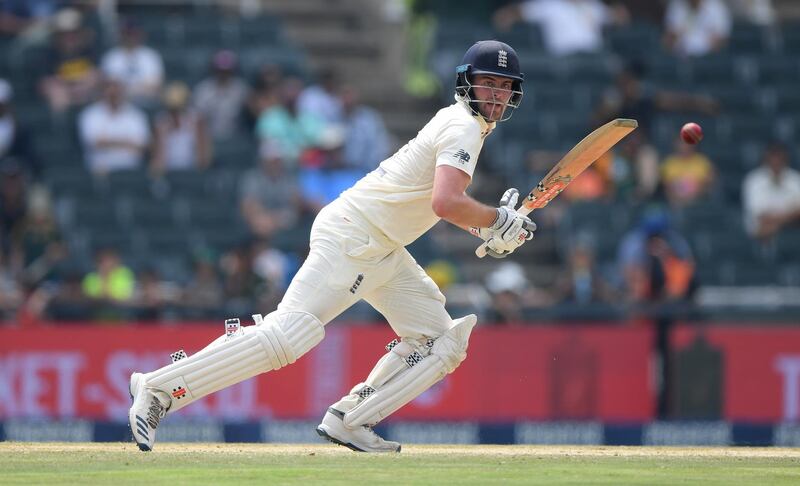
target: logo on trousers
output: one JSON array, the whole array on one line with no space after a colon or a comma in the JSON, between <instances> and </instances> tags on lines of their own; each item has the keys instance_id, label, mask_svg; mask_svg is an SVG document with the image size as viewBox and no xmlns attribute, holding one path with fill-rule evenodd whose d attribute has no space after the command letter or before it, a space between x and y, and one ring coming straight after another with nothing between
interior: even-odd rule
<instances>
[{"instance_id":1,"label":"logo on trousers","mask_svg":"<svg viewBox=\"0 0 800 486\"><path fill-rule=\"evenodd\" d=\"M358 275L353 284L349 289L352 294L355 294L357 290L364 278L364 274L358 274Z\"/></svg>"}]
</instances>

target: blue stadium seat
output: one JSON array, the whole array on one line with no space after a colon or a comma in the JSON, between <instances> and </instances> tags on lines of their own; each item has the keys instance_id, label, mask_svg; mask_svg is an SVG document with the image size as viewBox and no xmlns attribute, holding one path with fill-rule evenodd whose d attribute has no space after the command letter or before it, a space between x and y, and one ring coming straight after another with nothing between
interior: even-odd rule
<instances>
[{"instance_id":1,"label":"blue stadium seat","mask_svg":"<svg viewBox=\"0 0 800 486\"><path fill-rule=\"evenodd\" d=\"M787 54L797 56L800 52L800 23L792 22L786 22L779 27L781 27L783 51Z\"/></svg>"},{"instance_id":2,"label":"blue stadium seat","mask_svg":"<svg viewBox=\"0 0 800 486\"><path fill-rule=\"evenodd\" d=\"M164 200L162 201L139 197L130 200L130 223L133 227L149 230L162 230L166 229L174 232L179 231L178 221L174 213L174 201L170 200Z\"/></svg>"},{"instance_id":3,"label":"blue stadium seat","mask_svg":"<svg viewBox=\"0 0 800 486\"><path fill-rule=\"evenodd\" d=\"M777 113L784 115L796 115L800 114L800 92L798 92L796 84L782 86L775 90L775 108ZM794 80L800 79L800 75Z\"/></svg>"},{"instance_id":4,"label":"blue stadium seat","mask_svg":"<svg viewBox=\"0 0 800 486\"><path fill-rule=\"evenodd\" d=\"M169 192L172 197L204 197L209 193L207 179L210 173L194 170L168 171L165 176L166 182L169 188Z\"/></svg>"},{"instance_id":5,"label":"blue stadium seat","mask_svg":"<svg viewBox=\"0 0 800 486\"><path fill-rule=\"evenodd\" d=\"M751 23L738 22L734 24L728 43L727 50L735 54L762 55L772 50L774 43L771 38L771 32L767 29Z\"/></svg>"},{"instance_id":6,"label":"blue stadium seat","mask_svg":"<svg viewBox=\"0 0 800 486\"><path fill-rule=\"evenodd\" d=\"M62 166L49 166L45 168L44 175L44 180L46 185L56 197L88 196L97 193L94 182L93 176L81 165L66 165Z\"/></svg>"},{"instance_id":7,"label":"blue stadium seat","mask_svg":"<svg viewBox=\"0 0 800 486\"><path fill-rule=\"evenodd\" d=\"M790 84L796 81L800 75L800 60L797 56L779 55L758 58L757 73L758 71L758 82L763 86L768 86L778 84Z\"/></svg>"},{"instance_id":8,"label":"blue stadium seat","mask_svg":"<svg viewBox=\"0 0 800 486\"><path fill-rule=\"evenodd\" d=\"M110 196L115 197L123 196L144 197L151 194L151 187L152 181L143 170L120 170L108 173L105 182L105 186Z\"/></svg>"},{"instance_id":9,"label":"blue stadium seat","mask_svg":"<svg viewBox=\"0 0 800 486\"><path fill-rule=\"evenodd\" d=\"M686 62L689 68L690 80L694 85L730 86L737 84L743 84L744 80L735 58L731 56L727 56L723 54L706 57Z\"/></svg>"},{"instance_id":10,"label":"blue stadium seat","mask_svg":"<svg viewBox=\"0 0 800 486\"><path fill-rule=\"evenodd\" d=\"M605 35L606 44L614 52L626 58L641 58L650 57L652 53L658 51L660 47L659 31L658 27L648 22L637 22L635 21L625 26L610 28L606 30Z\"/></svg>"}]
</instances>

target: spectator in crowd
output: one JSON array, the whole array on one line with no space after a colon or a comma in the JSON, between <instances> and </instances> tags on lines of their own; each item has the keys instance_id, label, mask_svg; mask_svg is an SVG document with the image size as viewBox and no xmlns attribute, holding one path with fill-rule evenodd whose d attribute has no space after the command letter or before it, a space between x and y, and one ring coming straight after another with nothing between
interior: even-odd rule
<instances>
[{"instance_id":1,"label":"spectator in crowd","mask_svg":"<svg viewBox=\"0 0 800 486\"><path fill-rule=\"evenodd\" d=\"M614 302L615 295L611 286L602 276L596 266L594 252L591 244L584 239L573 246L569 252L566 269L560 273L556 286L557 297L561 302L576 304L607 303Z\"/></svg>"},{"instance_id":2,"label":"spectator in crowd","mask_svg":"<svg viewBox=\"0 0 800 486\"><path fill-rule=\"evenodd\" d=\"M609 163L611 159L610 155L604 155L602 159L590 166L573 181L565 190L563 196L568 201L594 201L604 199L610 194L609 181L605 174L608 170Z\"/></svg>"},{"instance_id":3,"label":"spectator in crowd","mask_svg":"<svg viewBox=\"0 0 800 486\"><path fill-rule=\"evenodd\" d=\"M45 22L50 19L56 14L57 10L63 2L59 0L4 0L0 5L0 36L14 37L21 34L32 26Z\"/></svg>"},{"instance_id":4,"label":"spectator in crowd","mask_svg":"<svg viewBox=\"0 0 800 486\"><path fill-rule=\"evenodd\" d=\"M40 170L30 135L26 127L20 124L14 113L12 104L13 92L11 85L4 79L0 78L0 161L6 158L13 158L22 166L27 176L32 180L38 179L40 175Z\"/></svg>"},{"instance_id":5,"label":"spectator in crowd","mask_svg":"<svg viewBox=\"0 0 800 486\"><path fill-rule=\"evenodd\" d=\"M237 75L238 61L236 54L228 50L222 50L215 53L211 60L211 76L203 80L194 89L194 105L201 115L208 121L211 134L215 140L228 140L240 131L240 126L242 111L248 96L248 85Z\"/></svg>"},{"instance_id":6,"label":"spectator in crowd","mask_svg":"<svg viewBox=\"0 0 800 486\"><path fill-rule=\"evenodd\" d=\"M655 148L647 142L646 135L642 132L637 130L627 136L617 148L609 153L612 159L610 178L614 187L616 200L632 202L644 202L649 200L655 193L659 183L659 155Z\"/></svg>"},{"instance_id":7,"label":"spectator in crowd","mask_svg":"<svg viewBox=\"0 0 800 486\"><path fill-rule=\"evenodd\" d=\"M288 255L278 249L273 247L265 239L257 239L252 242L251 249L253 272L261 280L262 284L256 297L256 308L276 308L290 281L290 277L296 272L297 266Z\"/></svg>"},{"instance_id":8,"label":"spectator in crowd","mask_svg":"<svg viewBox=\"0 0 800 486\"><path fill-rule=\"evenodd\" d=\"M555 56L562 56L585 53L594 53L603 49L602 31L604 26L612 24L626 24L629 20L628 11L620 3L610 7L599 0L529 0L519 3L513 3L497 10L493 17L493 23L498 30L507 31L520 20L530 23L540 24L547 52Z\"/></svg>"},{"instance_id":9,"label":"spectator in crowd","mask_svg":"<svg viewBox=\"0 0 800 486\"><path fill-rule=\"evenodd\" d=\"M703 56L717 52L726 46L729 38L732 24L730 12L727 6L723 0L670 0L665 16L665 32L663 41L667 50L679 56L687 56L692 57Z\"/></svg>"},{"instance_id":10,"label":"spectator in crowd","mask_svg":"<svg viewBox=\"0 0 800 486\"><path fill-rule=\"evenodd\" d=\"M211 252L207 250L198 250L194 256L192 278L184 288L182 301L184 306L184 311L187 318L217 318L217 310L223 305L223 290L215 259Z\"/></svg>"},{"instance_id":11,"label":"spectator in crowd","mask_svg":"<svg viewBox=\"0 0 800 486\"><path fill-rule=\"evenodd\" d=\"M495 269L486 276L485 284L491 298L490 308L486 312L486 321L496 323L523 323L526 309L550 306L555 303L552 293L538 288L529 281L522 266L515 262L507 261L497 265Z\"/></svg>"},{"instance_id":12,"label":"spectator in crowd","mask_svg":"<svg viewBox=\"0 0 800 486\"><path fill-rule=\"evenodd\" d=\"M298 219L303 204L300 188L295 174L287 170L286 162L280 149L274 144L266 143L261 146L259 166L246 172L242 177L239 185L241 213L251 233L256 237L268 239L277 232L292 227Z\"/></svg>"},{"instance_id":13,"label":"spectator in crowd","mask_svg":"<svg viewBox=\"0 0 800 486\"><path fill-rule=\"evenodd\" d=\"M162 279L157 269L153 267L143 270L138 274L135 291L132 300L135 319L143 321L156 322L164 320L170 317L170 311L179 301L180 293L176 285Z\"/></svg>"},{"instance_id":14,"label":"spectator in crowd","mask_svg":"<svg viewBox=\"0 0 800 486\"><path fill-rule=\"evenodd\" d=\"M47 192L41 188L31 189L28 199L27 214L19 229L19 234L15 239L12 254L13 267L19 270L20 280L28 287L32 287L52 278L60 265L67 259L68 252L63 240L52 209L52 204Z\"/></svg>"},{"instance_id":15,"label":"spectator in crowd","mask_svg":"<svg viewBox=\"0 0 800 486\"><path fill-rule=\"evenodd\" d=\"M661 180L665 195L671 206L682 207L692 203L706 195L715 179L715 170L711 161L703 154L697 151L696 146L688 144L677 138L675 145L675 152L665 158L661 166Z\"/></svg>"},{"instance_id":16,"label":"spectator in crowd","mask_svg":"<svg viewBox=\"0 0 800 486\"><path fill-rule=\"evenodd\" d=\"M751 236L764 240L771 238L785 227L800 221L800 172L789 167L790 157L788 148L784 144L774 143L766 149L762 159L762 166L750 172L744 180L742 192L745 228Z\"/></svg>"},{"instance_id":17,"label":"spectator in crowd","mask_svg":"<svg viewBox=\"0 0 800 486\"><path fill-rule=\"evenodd\" d=\"M254 271L253 262L253 256L249 242L239 245L225 253L220 260L220 267L222 274L223 292L226 315L235 315L253 313L256 308L255 301L264 289L264 283Z\"/></svg>"},{"instance_id":18,"label":"spectator in crowd","mask_svg":"<svg viewBox=\"0 0 800 486\"><path fill-rule=\"evenodd\" d=\"M7 322L14 322L18 310L22 305L24 301L24 293L18 281L9 267L4 260L3 256L0 254L0 321Z\"/></svg>"},{"instance_id":19,"label":"spectator in crowd","mask_svg":"<svg viewBox=\"0 0 800 486\"><path fill-rule=\"evenodd\" d=\"M100 81L100 75L96 65L95 38L94 32L82 25L82 16L77 10L69 8L59 11L54 18L54 31L47 57L45 76L41 80L40 87L54 115L58 117L71 107L81 106L91 101Z\"/></svg>"},{"instance_id":20,"label":"spectator in crowd","mask_svg":"<svg viewBox=\"0 0 800 486\"><path fill-rule=\"evenodd\" d=\"M696 286L693 257L688 243L683 236L671 228L667 211L655 207L646 209L638 226L627 233L621 241L618 252L618 261L624 287L629 301L637 303L675 301L690 298Z\"/></svg>"},{"instance_id":21,"label":"spectator in crowd","mask_svg":"<svg viewBox=\"0 0 800 486\"><path fill-rule=\"evenodd\" d=\"M519 322L523 322L523 296L530 285L522 266L514 262L502 262L486 278L486 287L491 297L491 304L486 317L487 322L501 324Z\"/></svg>"},{"instance_id":22,"label":"spectator in crowd","mask_svg":"<svg viewBox=\"0 0 800 486\"><path fill-rule=\"evenodd\" d=\"M306 149L312 147L316 144L326 125L323 120L307 112L303 113L298 110L297 100L303 88L303 83L300 79L292 77L285 80L282 86L280 103L264 111L257 121L256 130L257 135L261 142L277 145L286 161L295 164L298 160L301 153Z\"/></svg>"},{"instance_id":23,"label":"spectator in crowd","mask_svg":"<svg viewBox=\"0 0 800 486\"><path fill-rule=\"evenodd\" d=\"M165 171L193 169L205 169L210 165L212 146L206 123L202 116L189 106L190 93L188 88L183 82L172 82L165 88L163 96L163 103L165 110L157 116L155 124L153 151L153 157L151 165L151 171L156 174L161 174Z\"/></svg>"},{"instance_id":24,"label":"spectator in crowd","mask_svg":"<svg viewBox=\"0 0 800 486\"><path fill-rule=\"evenodd\" d=\"M344 157L345 131L340 126L329 125L321 133L314 147L305 150L301 156L299 179L303 198L319 209L336 199L344 191L356 183L368 170L349 167Z\"/></svg>"},{"instance_id":25,"label":"spectator in crowd","mask_svg":"<svg viewBox=\"0 0 800 486\"><path fill-rule=\"evenodd\" d=\"M253 127L261 114L268 109L280 103L281 97L281 89L284 79L283 71L280 66L273 64L266 64L260 67L253 83L253 89L250 94L247 101L247 109L249 126Z\"/></svg>"},{"instance_id":26,"label":"spectator in crowd","mask_svg":"<svg viewBox=\"0 0 800 486\"><path fill-rule=\"evenodd\" d=\"M318 79L318 83L305 87L300 94L297 101L297 109L300 114L308 114L329 124L339 124L342 122L343 112L342 100L339 96L339 81L334 69L327 68L321 72Z\"/></svg>"},{"instance_id":27,"label":"spectator in crowd","mask_svg":"<svg viewBox=\"0 0 800 486\"><path fill-rule=\"evenodd\" d=\"M775 24L776 18L776 14L771 0L728 0L732 14L735 19L761 26L767 27Z\"/></svg>"},{"instance_id":28,"label":"spectator in crowd","mask_svg":"<svg viewBox=\"0 0 800 486\"><path fill-rule=\"evenodd\" d=\"M344 158L348 166L361 169L365 172L375 169L382 161L390 155L391 144L389 135L382 118L377 111L360 103L357 91L351 86L344 86L341 91L341 97L343 112L343 121L345 129Z\"/></svg>"},{"instance_id":29,"label":"spectator in crowd","mask_svg":"<svg viewBox=\"0 0 800 486\"><path fill-rule=\"evenodd\" d=\"M559 199L548 207L551 211L555 208L566 203L577 201L592 201L606 198L610 193L610 173L612 152L605 154L572 181ZM527 188L537 184L541 179L563 155L563 153L551 150L537 150L530 150L526 156L529 171L527 175L528 183L522 185Z\"/></svg>"},{"instance_id":30,"label":"spectator in crowd","mask_svg":"<svg viewBox=\"0 0 800 486\"><path fill-rule=\"evenodd\" d=\"M83 277L82 286L85 295L99 303L126 304L131 303L134 296L136 281L134 273L123 264L116 250L109 248L104 248L97 251L95 258L95 269Z\"/></svg>"},{"instance_id":31,"label":"spectator in crowd","mask_svg":"<svg viewBox=\"0 0 800 486\"><path fill-rule=\"evenodd\" d=\"M34 294L47 294L43 297L44 303L41 315L48 319L60 321L86 321L94 318L95 302L84 293L83 284L83 275L77 268L69 266L63 269L52 290L46 290L46 288L39 288ZM36 299L35 295L32 300Z\"/></svg>"},{"instance_id":32,"label":"spectator in crowd","mask_svg":"<svg viewBox=\"0 0 800 486\"><path fill-rule=\"evenodd\" d=\"M104 81L101 99L88 107L79 116L79 129L88 168L96 176L103 176L110 171L141 168L144 154L150 142L150 128L145 114L138 108L126 101L122 82L109 77Z\"/></svg>"},{"instance_id":33,"label":"spectator in crowd","mask_svg":"<svg viewBox=\"0 0 800 486\"><path fill-rule=\"evenodd\" d=\"M153 108L157 102L164 79L164 69L162 57L156 50L144 45L145 34L141 27L131 20L126 20L120 26L120 44L112 48L103 56L101 63L102 70L105 76L121 80L125 87L127 98L142 108Z\"/></svg>"},{"instance_id":34,"label":"spectator in crowd","mask_svg":"<svg viewBox=\"0 0 800 486\"><path fill-rule=\"evenodd\" d=\"M616 77L614 85L605 91L594 113L594 124L599 126L615 118L630 118L635 119L640 123L637 132L650 130L653 125L653 121L658 111L683 112L687 111L710 115L716 114L719 108L718 104L713 98L703 95L657 89L644 81L646 73L644 64L638 61L633 61L626 65Z\"/></svg>"},{"instance_id":35,"label":"spectator in crowd","mask_svg":"<svg viewBox=\"0 0 800 486\"><path fill-rule=\"evenodd\" d=\"M6 159L0 165L0 257L7 265L11 265L11 251L14 247L24 224L27 213L27 206L28 188L22 168L15 159ZM13 270L10 266L8 270Z\"/></svg>"}]
</instances>

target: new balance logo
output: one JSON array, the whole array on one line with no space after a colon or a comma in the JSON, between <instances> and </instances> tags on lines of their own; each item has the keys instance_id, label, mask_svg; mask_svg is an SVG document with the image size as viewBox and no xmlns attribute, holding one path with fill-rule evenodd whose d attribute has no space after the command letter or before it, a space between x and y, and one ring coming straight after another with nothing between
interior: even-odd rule
<instances>
[{"instance_id":1,"label":"new balance logo","mask_svg":"<svg viewBox=\"0 0 800 486\"><path fill-rule=\"evenodd\" d=\"M498 53L498 67L507 67L507 51L503 50L499 50Z\"/></svg>"},{"instance_id":2,"label":"new balance logo","mask_svg":"<svg viewBox=\"0 0 800 486\"><path fill-rule=\"evenodd\" d=\"M358 274L357 278L356 279L350 289L351 294L355 294L357 290L364 278L364 274Z\"/></svg>"},{"instance_id":3,"label":"new balance logo","mask_svg":"<svg viewBox=\"0 0 800 486\"><path fill-rule=\"evenodd\" d=\"M466 150L460 149L452 156L458 161L464 163L468 163L470 160L470 155L465 151Z\"/></svg>"}]
</instances>

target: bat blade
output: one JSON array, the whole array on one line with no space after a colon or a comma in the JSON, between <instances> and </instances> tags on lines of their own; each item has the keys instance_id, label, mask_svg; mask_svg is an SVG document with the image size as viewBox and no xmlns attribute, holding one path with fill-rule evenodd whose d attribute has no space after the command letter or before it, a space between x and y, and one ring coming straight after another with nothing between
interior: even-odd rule
<instances>
[{"instance_id":1,"label":"bat blade","mask_svg":"<svg viewBox=\"0 0 800 486\"><path fill-rule=\"evenodd\" d=\"M615 119L598 128L589 134L567 153L529 194L524 200L522 206L518 211L523 214L527 214L534 210L545 206L555 197L571 182L587 168L626 136L638 127L638 121L630 119Z\"/></svg>"},{"instance_id":2,"label":"bat blade","mask_svg":"<svg viewBox=\"0 0 800 486\"><path fill-rule=\"evenodd\" d=\"M535 209L544 207L564 189L571 182L587 168L626 136L639 126L636 120L619 118L609 122L590 133L566 154L548 173L527 196L518 211L525 216ZM486 242L476 249L476 255L481 258L486 255Z\"/></svg>"}]
</instances>

